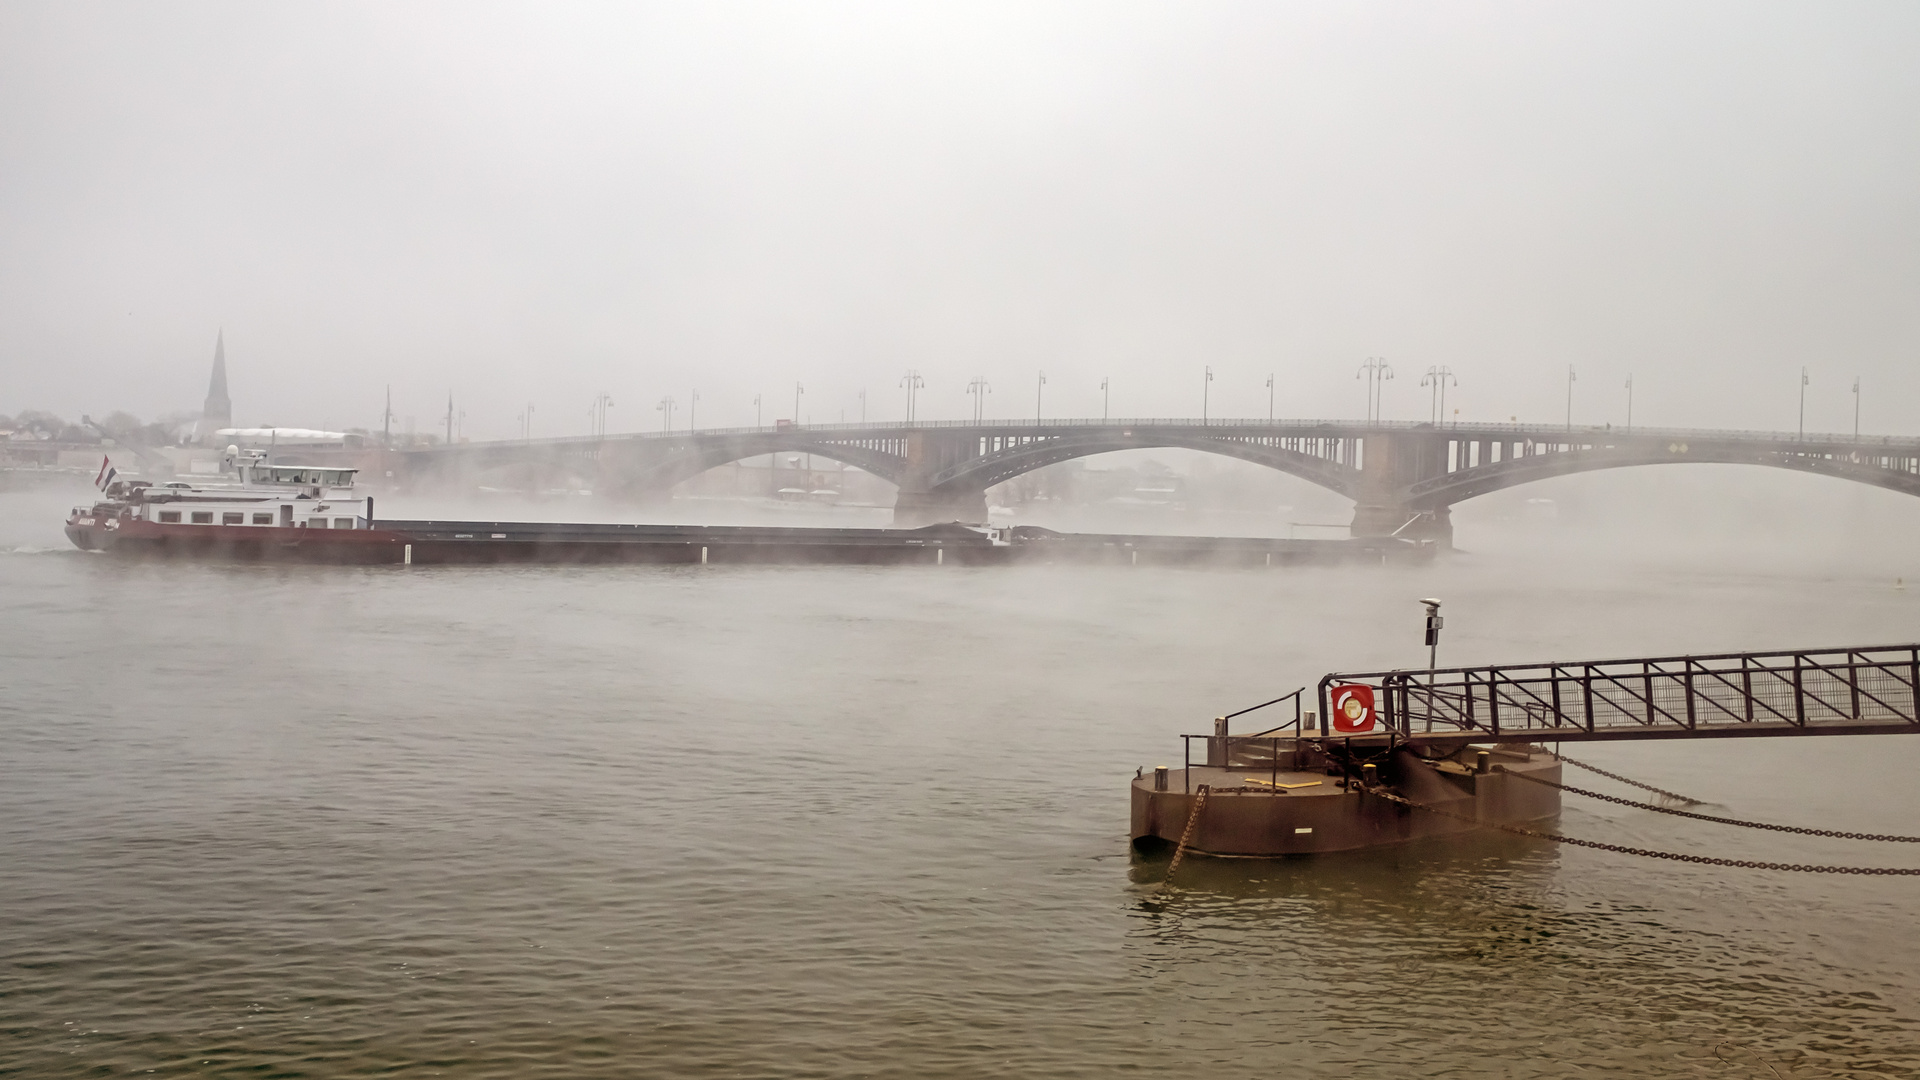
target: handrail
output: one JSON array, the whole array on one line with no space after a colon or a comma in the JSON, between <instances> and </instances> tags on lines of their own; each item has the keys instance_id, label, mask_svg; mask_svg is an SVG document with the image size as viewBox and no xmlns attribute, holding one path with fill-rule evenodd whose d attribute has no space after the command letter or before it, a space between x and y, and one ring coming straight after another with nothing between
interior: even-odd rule
<instances>
[{"instance_id":1,"label":"handrail","mask_svg":"<svg viewBox=\"0 0 1920 1080\"><path fill-rule=\"evenodd\" d=\"M1579 426L1512 423L1446 423L1320 419L1150 418L1075 418L988 421L956 420L743 426L682 431L667 431L478 441L394 451L401 453L440 453L513 447L583 445L607 442L673 440L709 436L820 434L832 435L897 433L924 430L974 429L986 433L1019 431L1180 428L1216 429L1223 435L1258 432L1291 433L1306 437L1363 437L1372 433L1430 433L1458 440L1521 440L1547 446L1629 445L1665 441L1710 441L1764 442L1815 449L1836 448L1920 450L1920 436L1866 435L1727 429Z\"/></svg>"},{"instance_id":2,"label":"handrail","mask_svg":"<svg viewBox=\"0 0 1920 1080\"><path fill-rule=\"evenodd\" d=\"M1920 732L1920 643L1831 649L1738 653L1413 670L1330 674L1321 681L1322 706L1331 686L1358 684L1374 688L1377 718L1401 737L1466 734L1503 740L1630 738L1898 731Z\"/></svg>"}]
</instances>

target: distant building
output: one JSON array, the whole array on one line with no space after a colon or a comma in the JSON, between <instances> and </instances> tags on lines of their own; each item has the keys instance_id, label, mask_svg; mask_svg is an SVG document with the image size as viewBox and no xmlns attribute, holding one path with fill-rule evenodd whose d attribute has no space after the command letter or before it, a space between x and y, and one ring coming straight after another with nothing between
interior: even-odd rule
<instances>
[{"instance_id":1,"label":"distant building","mask_svg":"<svg viewBox=\"0 0 1920 1080\"><path fill-rule=\"evenodd\" d=\"M202 417L196 428L197 440L206 444L215 438L214 433L232 426L232 406L229 398L222 331L217 335L215 355L209 389L203 408Z\"/></svg>"}]
</instances>

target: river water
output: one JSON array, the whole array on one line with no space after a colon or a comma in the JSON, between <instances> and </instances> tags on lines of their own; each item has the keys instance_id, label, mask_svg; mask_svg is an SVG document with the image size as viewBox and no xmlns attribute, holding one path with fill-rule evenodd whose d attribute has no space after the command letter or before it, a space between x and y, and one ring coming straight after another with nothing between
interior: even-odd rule
<instances>
[{"instance_id":1,"label":"river water","mask_svg":"<svg viewBox=\"0 0 1920 1080\"><path fill-rule=\"evenodd\" d=\"M1458 663L1915 640L1920 634L1920 589L1898 588L1888 560L1749 561L1515 544L1413 569L897 568L325 568L127 564L67 550L48 520L65 496L0 496L0 661L0 1074L25 1076L874 1077L1086 1077L1219 1071L1354 1077L1908 1077L1920 1074L1920 882L1680 866L1500 835L1300 862L1190 862L1182 889L1157 892L1163 865L1128 858L1126 786L1136 767L1179 759L1177 734L1336 670L1420 663L1418 596L1447 599L1447 658ZM1750 818L1826 828L1920 834L1920 739L1883 737L1589 748L1585 758ZM1782 836L1692 822L1570 797L1560 828L1573 836L1723 857L1920 867L1920 847Z\"/></svg>"}]
</instances>

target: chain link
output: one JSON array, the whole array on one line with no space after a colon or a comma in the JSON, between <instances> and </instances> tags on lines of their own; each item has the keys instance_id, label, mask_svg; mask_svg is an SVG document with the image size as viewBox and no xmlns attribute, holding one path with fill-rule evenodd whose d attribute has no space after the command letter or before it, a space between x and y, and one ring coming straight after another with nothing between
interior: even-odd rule
<instances>
[{"instance_id":1,"label":"chain link","mask_svg":"<svg viewBox=\"0 0 1920 1080\"><path fill-rule=\"evenodd\" d=\"M1399 804L1470 824L1488 827L1522 836L1605 851L1698 864L1742 868L1796 872L1885 876L1920 876L1920 868L1840 867L1724 859L1644 849L1584 840L1497 822L1484 821L1413 801L1379 788L1364 789L1368 793Z\"/></svg>"},{"instance_id":2,"label":"chain link","mask_svg":"<svg viewBox=\"0 0 1920 1080\"><path fill-rule=\"evenodd\" d=\"M1612 796L1562 784L1496 766L1497 770L1519 779L1616 804L1694 819L1742 827L1813 836L1887 842L1920 843L1920 836L1908 836L1858 833L1813 829L1755 822L1701 814Z\"/></svg>"},{"instance_id":3,"label":"chain link","mask_svg":"<svg viewBox=\"0 0 1920 1080\"><path fill-rule=\"evenodd\" d=\"M1552 755L1558 760L1640 789L1652 792L1661 796L1689 806L1704 805L1703 801L1695 799L1649 785L1600 768L1590 764L1566 757L1556 752Z\"/></svg>"},{"instance_id":4,"label":"chain link","mask_svg":"<svg viewBox=\"0 0 1920 1080\"><path fill-rule=\"evenodd\" d=\"M1200 784L1197 789L1197 795L1182 837L1170 862L1166 874L1161 883L1163 889L1170 887L1173 875L1185 856L1211 789L1208 784Z\"/></svg>"}]
</instances>

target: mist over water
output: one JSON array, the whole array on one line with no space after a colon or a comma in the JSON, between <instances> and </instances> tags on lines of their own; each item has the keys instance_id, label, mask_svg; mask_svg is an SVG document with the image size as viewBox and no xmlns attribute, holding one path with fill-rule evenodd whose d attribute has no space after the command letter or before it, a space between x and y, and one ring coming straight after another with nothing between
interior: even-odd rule
<instances>
[{"instance_id":1,"label":"mist over water","mask_svg":"<svg viewBox=\"0 0 1920 1080\"><path fill-rule=\"evenodd\" d=\"M1126 783L1136 767L1179 760L1177 734L1336 670L1419 663L1417 596L1447 598L1446 659L1471 662L1913 640L1920 590L1895 588L1896 547L1852 567L1755 537L1737 563L1680 550L1572 545L1558 528L1463 529L1466 554L1422 568L1247 570L1051 567L329 568L130 563L61 549L48 523L64 492L1 496L0 653L9 659L0 762L0 1069L26 1075L360 1075L393 1070L452 1076L1096 1076L1209 1067L1351 1075L1682 1076L1900 1076L1920 1069L1910 880L1784 875L1674 865L1495 836L1299 862L1190 861L1176 894L1156 892L1163 865L1128 858ZM1578 756L1748 818L1831 829L1920 833L1920 740L1890 737L1597 746ZM1914 866L1904 847L1731 830L1569 797L1560 828L1582 838L1738 859Z\"/></svg>"}]
</instances>

